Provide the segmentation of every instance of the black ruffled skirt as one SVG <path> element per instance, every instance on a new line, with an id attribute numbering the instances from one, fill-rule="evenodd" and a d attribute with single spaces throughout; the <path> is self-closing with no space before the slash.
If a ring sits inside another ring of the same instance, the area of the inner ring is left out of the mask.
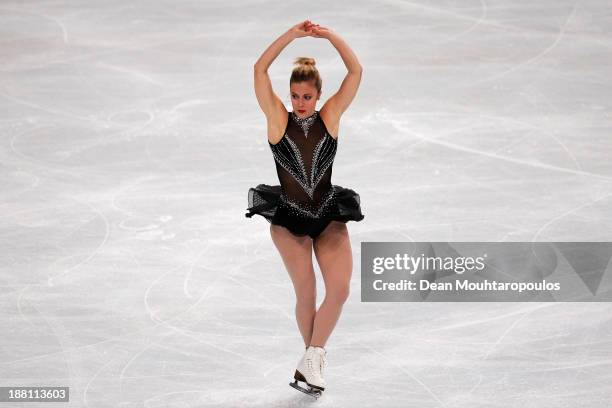
<path id="1" fill-rule="evenodd" d="M 256 214 L 260 215 L 272 224 L 284 226 L 296 235 L 301 236 L 309 235 L 312 239 L 320 234 L 331 221 L 347 222 L 352 221 L 360 221 L 364 219 L 360 205 L 360 196 L 354 190 L 337 185 L 333 185 L 334 195 L 331 203 L 321 217 L 315 218 L 309 216 L 297 214 L 281 199 L 281 185 L 272 185 L 260 184 L 256 187 L 250 188 L 248 192 L 248 207 L 245 216 L 249 218 Z"/>

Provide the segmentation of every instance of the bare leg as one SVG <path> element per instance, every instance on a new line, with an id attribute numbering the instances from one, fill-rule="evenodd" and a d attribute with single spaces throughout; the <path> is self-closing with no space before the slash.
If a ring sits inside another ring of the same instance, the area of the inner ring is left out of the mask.
<path id="1" fill-rule="evenodd" d="M 352 271 L 352 252 L 346 224 L 338 221 L 332 221 L 324 231 L 314 241 L 314 251 L 322 273 L 326 290 L 326 294 L 324 300 L 316 313 L 310 345 L 324 347 L 340 316 L 343 305 L 347 299 L 349 294 Z"/>
<path id="2" fill-rule="evenodd" d="M 310 342 L 316 310 L 316 280 L 312 260 L 312 240 L 309 236 L 301 237 L 295 236 L 286 228 L 278 225 L 270 224 L 270 231 L 272 239 L 282 258 L 284 264 L 289 274 L 293 284 L 296 296 L 296 300 L 295 313 L 298 327 L 303 338 L 305 345 L 308 346 Z"/>

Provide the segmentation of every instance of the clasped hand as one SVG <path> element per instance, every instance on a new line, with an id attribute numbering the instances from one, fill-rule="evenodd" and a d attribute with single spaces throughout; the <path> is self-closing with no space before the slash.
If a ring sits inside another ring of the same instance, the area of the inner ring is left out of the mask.
<path id="1" fill-rule="evenodd" d="M 309 20 L 306 20 L 293 26 L 291 30 L 295 34 L 296 38 L 302 37 L 309 36 L 317 38 L 328 38 L 332 31 L 327 28 L 319 25 L 320 24 L 315 24 Z"/>

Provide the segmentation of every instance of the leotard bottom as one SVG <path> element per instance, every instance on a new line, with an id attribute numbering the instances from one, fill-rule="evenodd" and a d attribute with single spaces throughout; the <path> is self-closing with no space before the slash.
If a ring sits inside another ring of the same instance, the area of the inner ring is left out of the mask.
<path id="1" fill-rule="evenodd" d="M 256 214 L 260 215 L 273 225 L 281 225 L 297 236 L 309 236 L 313 239 L 319 236 L 332 221 L 346 222 L 351 221 L 360 221 L 364 219 L 360 206 L 360 195 L 353 190 L 337 185 L 332 186 L 333 196 L 327 204 L 320 215 L 313 216 L 297 209 L 285 200 L 283 198 L 281 186 L 261 184 L 248 190 L 248 212 L 244 215 L 249 218 Z"/>

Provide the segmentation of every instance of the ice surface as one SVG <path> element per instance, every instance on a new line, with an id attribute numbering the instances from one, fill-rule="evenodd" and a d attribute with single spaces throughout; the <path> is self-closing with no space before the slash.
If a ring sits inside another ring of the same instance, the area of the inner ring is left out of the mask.
<path id="1" fill-rule="evenodd" d="M 365 220 L 348 224 L 355 257 L 351 296 L 328 343 L 327 392 L 315 403 L 321 407 L 609 407 L 612 396 L 612 307 L 610 303 L 360 303 L 359 250 L 361 241 L 610 241 L 612 237 L 612 32 L 612 16 L 608 1 L 510 1 L 245 2 L 6 1 L 0 7 L 0 385 L 70 386 L 70 407 L 310 407 L 313 400 L 287 386 L 304 347 L 294 319 L 294 290 L 262 217 L 244 218 L 248 188 L 260 183 L 278 183 L 267 140 L 265 119 L 253 92 L 252 65 L 269 44 L 290 26 L 308 18 L 339 33 L 353 49 L 365 69 L 359 93 L 341 121 L 333 181 L 360 193 Z M 337 90 L 347 70 L 333 46 L 325 39 L 301 38 L 288 45 L 269 70 L 275 91 L 290 110 L 288 83 L 293 58 L 314 56 L 324 80 L 321 104 Z M 319 302 L 325 293 L 317 263 Z"/>

